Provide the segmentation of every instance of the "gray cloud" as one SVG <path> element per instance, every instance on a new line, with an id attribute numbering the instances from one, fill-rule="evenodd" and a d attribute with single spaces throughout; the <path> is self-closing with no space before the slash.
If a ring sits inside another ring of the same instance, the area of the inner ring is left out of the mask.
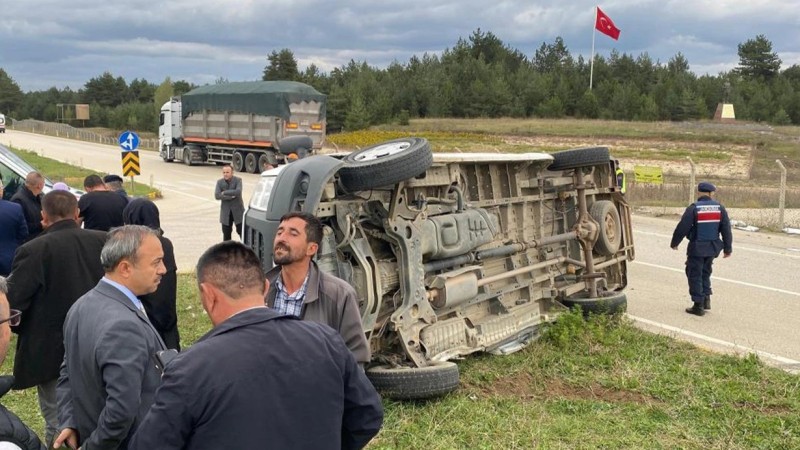
<path id="1" fill-rule="evenodd" d="M 72 0 L 30 0 L 4 5 L 0 31 L 0 65 L 25 90 L 42 90 L 53 86 L 80 89 L 87 80 L 108 71 L 129 81 L 140 77 L 157 84 L 167 76 L 202 84 L 222 77 L 231 80 L 259 80 L 270 51 L 290 47 L 302 67 L 313 63 L 327 71 L 353 60 L 380 67 L 427 52 L 439 54 L 479 28 L 492 33 L 530 57 L 543 42 L 551 43 L 560 35 L 573 55 L 588 58 L 591 50 L 595 3 L 587 0 L 564 1 L 474 0 L 455 1 L 389 0 L 381 2 L 358 0 L 327 1 L 313 0 L 175 0 L 155 4 L 148 0 Z M 664 63 L 680 51 L 697 74 L 727 71 L 738 65 L 737 44 L 764 33 L 783 60 L 783 67 L 800 63 L 800 21 L 795 0 L 764 0 L 749 2 L 730 0 L 612 0 L 600 6 L 623 32 L 618 42 L 596 33 L 595 52 L 607 56 L 612 49 L 637 56 L 645 52 L 654 60 Z"/>

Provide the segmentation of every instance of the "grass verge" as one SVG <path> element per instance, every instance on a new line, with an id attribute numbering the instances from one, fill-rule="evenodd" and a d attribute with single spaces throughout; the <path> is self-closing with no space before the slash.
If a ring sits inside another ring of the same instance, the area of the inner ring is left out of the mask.
<path id="1" fill-rule="evenodd" d="M 566 449 L 624 448 L 743 449 L 800 448 L 800 377 L 763 365 L 755 356 L 742 358 L 708 353 L 685 343 L 639 330 L 622 318 L 597 317 L 585 322 L 579 313 L 569 313 L 547 329 L 541 339 L 522 351 L 506 357 L 475 355 L 460 362 L 461 389 L 443 398 L 424 402 L 384 402 L 386 414 L 384 428 L 368 448 L 375 449 L 526 449 L 533 448 Z M 179 275 L 178 312 L 182 344 L 187 347 L 212 327 L 197 299 L 196 280 L 192 274 Z M 6 394 L 2 402 L 41 434 L 44 422 L 39 413 L 34 389 Z M 13 350 L 2 367 L 3 373 L 10 373 Z"/>
<path id="2" fill-rule="evenodd" d="M 61 162 L 41 155 L 36 152 L 9 147 L 11 151 L 27 162 L 37 170 L 54 182 L 63 182 L 76 189 L 83 190 L 83 181 L 86 176 L 96 174 L 104 177 L 107 173 L 90 170 L 74 164 Z M 157 188 L 152 188 L 146 184 L 139 183 L 134 181 L 132 190 L 130 180 L 125 180 L 124 187 L 130 196 L 148 196 L 151 198 L 161 198 L 161 193 Z"/>

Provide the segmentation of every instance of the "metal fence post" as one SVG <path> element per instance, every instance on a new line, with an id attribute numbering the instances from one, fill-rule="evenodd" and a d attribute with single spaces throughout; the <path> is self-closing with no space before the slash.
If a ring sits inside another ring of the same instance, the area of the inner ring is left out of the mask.
<path id="1" fill-rule="evenodd" d="M 779 229 L 783 230 L 784 226 L 785 199 L 787 179 L 787 170 L 783 163 L 779 160 L 776 160 L 776 163 L 780 166 L 781 170 L 781 178 L 779 198 L 779 217 L 778 221 Z"/>

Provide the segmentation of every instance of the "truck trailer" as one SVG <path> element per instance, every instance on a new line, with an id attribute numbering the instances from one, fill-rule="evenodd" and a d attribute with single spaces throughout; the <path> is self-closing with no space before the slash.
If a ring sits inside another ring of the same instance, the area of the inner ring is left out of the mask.
<path id="1" fill-rule="evenodd" d="M 324 143 L 326 128 L 326 96 L 307 84 L 289 81 L 258 81 L 254 82 L 235 82 L 199 87 L 162 105 L 159 126 L 159 153 L 165 162 L 177 160 L 189 165 L 206 163 L 231 164 L 235 171 L 257 173 L 268 163 L 274 167 L 294 157 L 302 158 L 315 152 Z"/>

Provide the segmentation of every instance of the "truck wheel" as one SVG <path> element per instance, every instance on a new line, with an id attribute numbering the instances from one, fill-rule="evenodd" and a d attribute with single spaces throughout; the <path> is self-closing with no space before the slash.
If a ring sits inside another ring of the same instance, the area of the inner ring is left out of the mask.
<path id="1" fill-rule="evenodd" d="M 264 165 L 269 164 L 274 166 L 277 165 L 270 162 L 270 158 L 265 154 L 263 154 L 259 156 L 258 163 L 258 168 L 259 172 L 264 170 Z"/>
<path id="2" fill-rule="evenodd" d="M 433 157 L 428 141 L 423 138 L 404 138 L 389 141 L 351 153 L 344 158 L 345 165 L 340 168 L 339 172 L 340 182 L 345 189 L 352 192 L 392 185 L 400 181 L 415 177 L 423 173 L 432 165 Z"/>
<path id="3" fill-rule="evenodd" d="M 563 170 L 608 163 L 610 159 L 609 149 L 606 147 L 592 147 L 588 148 L 580 148 L 567 150 L 551 154 L 555 158 L 547 169 L 552 171 Z"/>
<path id="4" fill-rule="evenodd" d="M 627 298 L 625 292 L 605 292 L 601 297 L 595 298 L 590 298 L 586 292 L 580 292 L 560 301 L 563 305 L 572 308 L 580 306 L 583 314 L 587 317 L 592 314 L 604 314 L 611 315 L 625 312 L 627 308 Z"/>
<path id="5" fill-rule="evenodd" d="M 258 173 L 258 167 L 257 158 L 254 153 L 246 153 L 244 164 L 245 164 L 245 168 L 248 173 Z"/>
<path id="6" fill-rule="evenodd" d="M 438 362 L 434 361 L 425 367 L 403 368 L 393 368 L 386 366 L 377 366 L 367 369 L 366 373 L 376 390 L 384 396 L 392 399 L 403 400 L 432 398 L 444 395 L 457 389 L 459 384 L 459 373 L 458 366 L 451 362 Z"/>
<path id="7" fill-rule="evenodd" d="M 232 167 L 234 171 L 239 172 L 243 172 L 244 168 L 244 157 L 241 152 L 237 151 L 232 154 Z"/>
<path id="8" fill-rule="evenodd" d="M 161 156 L 164 162 L 172 162 L 174 158 L 169 158 L 169 147 L 165 145 L 164 147 L 163 145 L 161 152 Z"/>
<path id="9" fill-rule="evenodd" d="M 188 166 L 192 166 L 193 164 L 191 157 L 191 151 L 188 149 L 184 148 L 183 153 L 183 162 Z"/>
<path id="10" fill-rule="evenodd" d="M 622 235 L 622 230 L 620 216 L 614 203 L 607 200 L 601 200 L 593 203 L 590 208 L 590 216 L 599 223 L 599 234 L 598 239 L 594 246 L 594 250 L 599 254 L 606 256 L 614 255 L 619 249 L 621 245 Z"/>

